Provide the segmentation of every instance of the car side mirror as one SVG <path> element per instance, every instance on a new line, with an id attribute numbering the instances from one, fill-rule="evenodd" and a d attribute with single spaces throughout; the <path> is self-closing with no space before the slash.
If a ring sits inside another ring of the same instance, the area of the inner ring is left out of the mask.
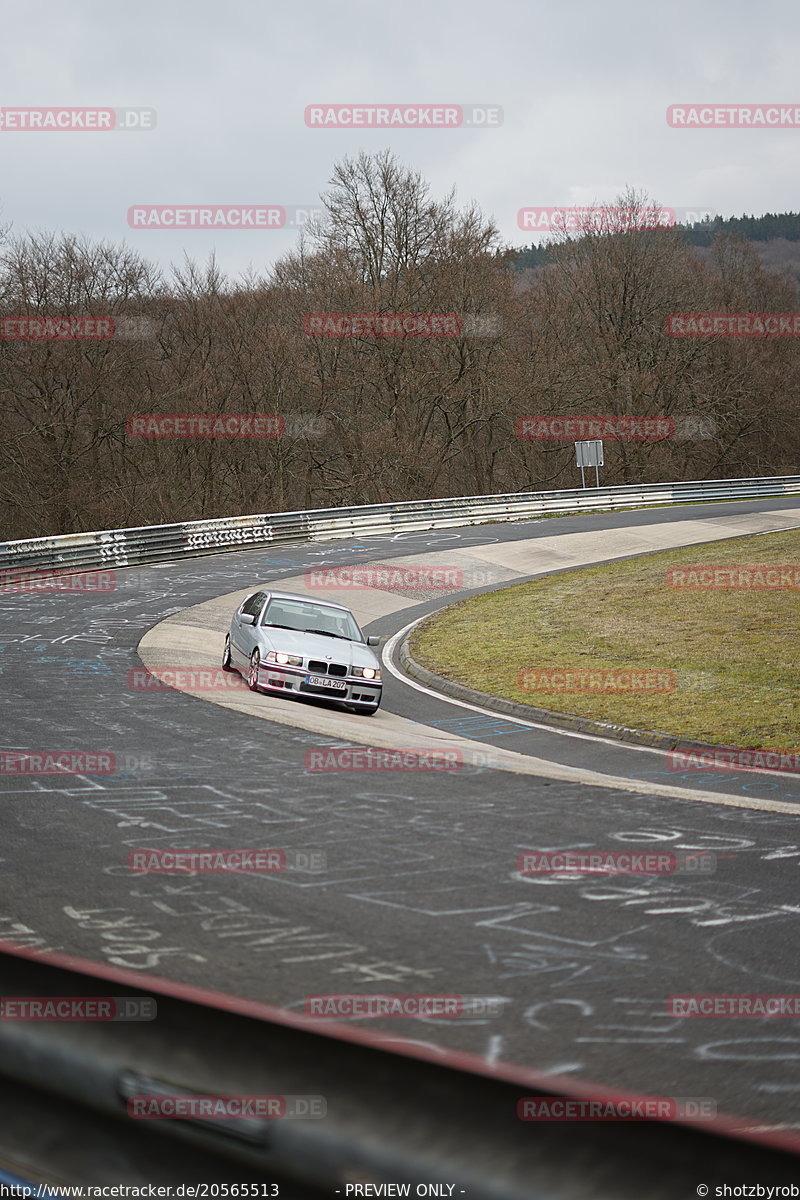
<path id="1" fill-rule="evenodd" d="M 251 625 L 255 625 L 255 617 L 251 614 L 240 614 L 240 619 L 242 624 Z"/>
<path id="2" fill-rule="evenodd" d="M 377 646 L 381 640 L 380 636 L 372 635 L 367 637 L 367 646 Z"/>

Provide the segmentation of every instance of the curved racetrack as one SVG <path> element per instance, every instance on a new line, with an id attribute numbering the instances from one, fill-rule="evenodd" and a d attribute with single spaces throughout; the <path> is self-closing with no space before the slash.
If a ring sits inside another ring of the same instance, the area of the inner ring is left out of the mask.
<path id="1" fill-rule="evenodd" d="M 117 588 L 108 594 L 0 595 L 0 688 L 3 750 L 108 752 L 117 759 L 112 775 L 2 775 L 0 938 L 157 974 L 302 1011 L 307 995 L 323 993 L 440 993 L 492 997 L 499 1012 L 470 1019 L 392 1020 L 375 1026 L 388 1033 L 660 1096 L 705 1097 L 761 1126 L 797 1128 L 799 1034 L 792 1019 L 682 1019 L 667 1016 L 667 998 L 678 993 L 800 993 L 797 959 L 800 776 L 743 772 L 676 774 L 660 752 L 545 729 L 470 709 L 413 687 L 387 670 L 383 708 L 376 718 L 341 716 L 328 706 L 260 697 L 136 689 L 129 675 L 143 655 L 166 663 L 172 647 L 158 638 L 185 625 L 184 610 L 207 604 L 208 662 L 215 661 L 220 638 L 218 597 L 297 576 L 310 567 L 464 555 L 507 564 L 514 544 L 540 539 L 547 552 L 498 569 L 489 586 L 556 568 L 553 539 L 607 533 L 608 559 L 659 548 L 658 532 L 682 522 L 686 543 L 800 524 L 800 502 L 786 499 L 587 516 L 235 552 L 116 573 Z M 636 848 L 717 854 L 714 874 L 553 879 L 519 877 L 516 855 L 529 850 Z M 357 743 L 379 745 L 479 744 L 507 756 L 504 768 L 471 766 L 452 772 L 318 772 L 305 769 L 309 750 Z M 279 847 L 291 855 L 324 855 L 326 866 L 267 875 L 133 875 L 126 864 L 131 849 L 173 847 Z M 364 625 L 388 638 L 453 596 L 396 597 Z"/>

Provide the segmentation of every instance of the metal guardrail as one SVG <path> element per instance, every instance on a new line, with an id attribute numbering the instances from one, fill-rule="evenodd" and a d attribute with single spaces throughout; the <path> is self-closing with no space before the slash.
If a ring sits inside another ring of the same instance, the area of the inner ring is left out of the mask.
<path id="1" fill-rule="evenodd" d="M 566 1102 L 642 1103 L 646 1097 L 399 1037 L 395 1034 L 336 1024 L 117 967 L 0 943 L 0 975 L 6 1005 L 20 999 L 109 999 L 145 1002 L 156 1020 L 60 1021 L 0 1020 L 0 1169 L 12 1165 L 32 1183 L 155 1185 L 279 1181 L 281 1200 L 307 1200 L 362 1195 L 463 1196 L 469 1200 L 642 1200 L 675 1200 L 697 1195 L 741 1195 L 743 1179 L 770 1185 L 772 1195 L 789 1195 L 798 1175 L 798 1135 L 791 1129 L 759 1129 L 760 1120 L 708 1113 L 700 1100 L 695 1118 L 559 1120 Z M 221 1096 L 315 1101 L 315 1119 L 230 1118 L 136 1119 L 136 1105 L 170 1097 L 186 1101 Z M 554 1119 L 528 1118 L 530 1103 L 555 1107 Z M 200 1196 L 246 1194 L 229 1188 L 196 1192 Z M 278 1188 L 264 1186 L 257 1195 L 274 1195 Z"/>
<path id="2" fill-rule="evenodd" d="M 189 556 L 290 542 L 312 541 L 497 522 L 519 521 L 535 517 L 641 506 L 663 506 L 699 501 L 800 496 L 800 475 L 776 477 L 661 483 L 439 499 L 234 517 L 164 525 L 74 534 L 0 543 L 0 570 L 54 570 L 119 568 Z"/>

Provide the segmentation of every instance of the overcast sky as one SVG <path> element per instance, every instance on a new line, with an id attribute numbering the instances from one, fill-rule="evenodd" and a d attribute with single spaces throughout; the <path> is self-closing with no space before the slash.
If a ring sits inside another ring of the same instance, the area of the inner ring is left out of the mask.
<path id="1" fill-rule="evenodd" d="M 798 5 L 790 0 L 702 3 L 680 0 L 654 7 L 622 0 L 490 0 L 406 0 L 402 3 L 309 0 L 295 5 L 239 0 L 95 0 L 40 0 L 24 5 L 5 2 L 0 45 L 0 105 L 5 107 L 126 106 L 156 109 L 156 130 L 134 133 L 0 131 L 0 219 L 17 233 L 52 228 L 126 243 L 163 266 L 189 255 L 202 262 L 213 249 L 226 272 L 262 271 L 296 240 L 294 229 L 130 229 L 127 210 L 133 205 L 315 205 L 337 159 L 389 147 L 427 178 L 438 196 L 455 185 L 460 203 L 475 201 L 496 220 L 505 242 L 522 246 L 533 239 L 516 224 L 520 207 L 608 202 L 630 184 L 671 208 L 710 208 L 724 215 L 798 209 L 800 129 L 671 129 L 665 116 L 669 104 L 800 104 Z M 304 121 L 306 105 L 381 104 L 493 105 L 503 109 L 503 124 L 483 128 L 310 129 Z"/>

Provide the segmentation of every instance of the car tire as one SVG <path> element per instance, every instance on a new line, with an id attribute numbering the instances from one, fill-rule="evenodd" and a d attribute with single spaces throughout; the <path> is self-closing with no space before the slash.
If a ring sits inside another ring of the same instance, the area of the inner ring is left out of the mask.
<path id="1" fill-rule="evenodd" d="M 379 704 L 369 708 L 360 708 L 356 710 L 359 714 L 369 716 L 374 716 L 378 711 L 380 706 Z"/>
<path id="2" fill-rule="evenodd" d="M 235 671 L 232 663 L 230 641 L 230 636 L 226 635 L 222 659 L 222 667 L 223 671 L 230 672 Z"/>
<path id="3" fill-rule="evenodd" d="M 258 692 L 260 691 L 257 681 L 258 675 L 258 671 L 260 664 L 260 654 L 258 650 L 254 650 L 251 655 L 247 678 L 248 687 L 251 691 Z"/>

